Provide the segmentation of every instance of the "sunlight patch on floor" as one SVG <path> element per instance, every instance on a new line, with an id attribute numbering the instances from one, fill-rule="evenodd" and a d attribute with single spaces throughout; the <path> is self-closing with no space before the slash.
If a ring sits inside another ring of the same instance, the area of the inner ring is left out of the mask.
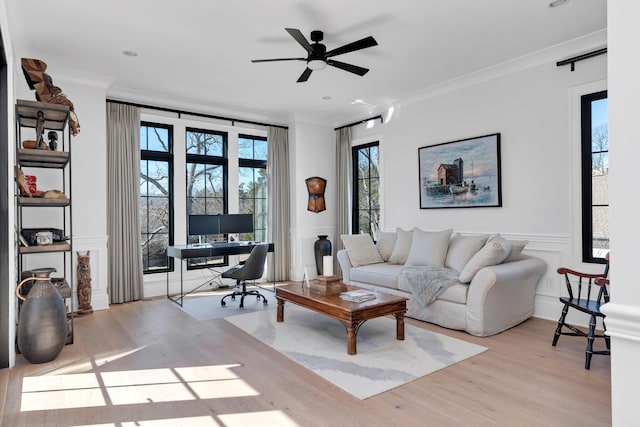
<path id="1" fill-rule="evenodd" d="M 247 412 L 243 413 L 219 415 L 219 417 L 225 427 L 244 427 L 267 426 L 290 427 L 298 427 L 299 425 L 292 420 L 285 414 L 281 411 L 263 411 L 259 412 Z"/>
<path id="2" fill-rule="evenodd" d="M 23 378 L 21 408 L 23 412 L 115 405 L 144 404 L 148 403 L 185 401 L 203 399 L 233 398 L 260 395 L 257 391 L 234 373 L 231 369 L 243 366 L 238 364 L 202 366 L 118 371 L 78 374 L 46 375 Z"/>

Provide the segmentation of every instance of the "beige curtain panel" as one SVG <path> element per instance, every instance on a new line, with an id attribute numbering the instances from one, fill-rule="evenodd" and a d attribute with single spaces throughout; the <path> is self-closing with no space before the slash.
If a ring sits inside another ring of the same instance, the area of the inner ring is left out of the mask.
<path id="1" fill-rule="evenodd" d="M 349 214 L 351 179 L 352 156 L 351 145 L 351 129 L 348 127 L 336 129 L 336 178 L 337 192 L 336 215 L 336 230 L 333 248 L 334 256 L 341 249 L 345 248 L 339 236 L 350 233 L 349 228 Z M 337 275 L 341 273 L 340 267 L 336 255 L 334 258 L 334 271 Z"/>
<path id="2" fill-rule="evenodd" d="M 108 217 L 109 289 L 110 303 L 121 303 L 143 299 L 143 285 L 142 262 L 139 216 L 140 145 L 139 141 L 140 125 L 140 114 L 137 107 L 115 103 L 107 103 L 107 187 Z"/>
<path id="3" fill-rule="evenodd" d="M 268 180 L 267 239 L 275 245 L 275 252 L 269 255 L 270 259 L 267 264 L 268 272 L 268 280 L 289 280 L 290 267 L 290 189 L 288 129 L 269 126 L 268 131 L 268 150 L 267 173 Z"/>

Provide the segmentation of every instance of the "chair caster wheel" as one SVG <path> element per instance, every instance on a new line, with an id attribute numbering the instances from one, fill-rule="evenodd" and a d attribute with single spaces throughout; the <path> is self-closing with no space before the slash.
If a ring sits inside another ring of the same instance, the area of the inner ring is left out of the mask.
<path id="1" fill-rule="evenodd" d="M 231 300 L 235 301 L 235 296 L 231 296 Z"/>
<path id="2" fill-rule="evenodd" d="M 268 303 L 268 302 L 265 298 L 263 301 L 263 305 L 267 305 Z"/>
<path id="3" fill-rule="evenodd" d="M 221 304 L 221 306 L 226 306 L 226 302 L 222 301 Z"/>

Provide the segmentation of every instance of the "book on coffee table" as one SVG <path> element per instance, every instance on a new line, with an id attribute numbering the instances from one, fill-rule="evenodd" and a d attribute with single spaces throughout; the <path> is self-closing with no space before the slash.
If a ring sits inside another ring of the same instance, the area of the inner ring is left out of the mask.
<path id="1" fill-rule="evenodd" d="M 361 302 L 377 298 L 375 292 L 367 290 L 361 290 L 357 290 L 345 292 L 340 293 L 340 298 L 348 301 L 357 302 Z"/>

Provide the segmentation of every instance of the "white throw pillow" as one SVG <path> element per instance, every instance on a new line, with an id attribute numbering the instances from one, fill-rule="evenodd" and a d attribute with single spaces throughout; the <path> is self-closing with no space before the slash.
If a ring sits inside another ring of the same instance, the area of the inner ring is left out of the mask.
<path id="1" fill-rule="evenodd" d="M 462 283 L 467 283 L 471 282 L 476 273 L 481 269 L 487 266 L 496 265 L 502 263 L 509 255 L 513 246 L 500 236 L 494 236 L 491 240 L 486 243 L 483 248 L 478 251 L 469 261 L 461 272 L 459 279 Z"/>
<path id="2" fill-rule="evenodd" d="M 528 240 L 513 240 L 507 239 L 507 242 L 511 243 L 512 247 L 511 251 L 509 255 L 505 260 L 504 263 L 511 262 L 519 259 L 522 252 L 524 248 L 529 242 Z M 503 237 L 499 235 L 501 234 L 497 234 L 488 239 L 490 240 L 496 237 Z"/>
<path id="3" fill-rule="evenodd" d="M 453 230 L 449 229 L 435 232 L 424 231 L 414 227 L 412 241 L 406 263 L 407 266 L 426 266 L 438 268 L 444 267 L 444 263 L 447 255 L 447 251 Z"/>
<path id="4" fill-rule="evenodd" d="M 447 254 L 445 262 L 445 266 L 458 272 L 462 271 L 468 262 L 485 244 L 489 237 L 488 235 L 470 236 L 454 235 L 450 240 Z"/>
<path id="5" fill-rule="evenodd" d="M 384 262 L 387 262 L 391 256 L 395 245 L 397 233 L 395 232 L 388 232 L 376 231 L 376 246 Z"/>
<path id="6" fill-rule="evenodd" d="M 383 261 L 370 235 L 368 234 L 357 234 L 355 235 L 341 235 L 342 241 L 348 253 L 351 263 L 353 267 L 377 263 L 382 263 Z"/>
<path id="7" fill-rule="evenodd" d="M 397 264 L 401 265 L 405 264 L 410 249 L 412 236 L 412 231 L 406 231 L 400 228 L 396 228 L 396 239 L 394 247 L 391 255 L 388 260 L 389 264 Z"/>

